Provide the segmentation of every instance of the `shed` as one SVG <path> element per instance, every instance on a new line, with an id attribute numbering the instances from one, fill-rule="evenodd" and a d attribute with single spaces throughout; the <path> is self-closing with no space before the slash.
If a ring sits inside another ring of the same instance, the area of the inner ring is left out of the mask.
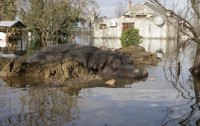
<path id="1" fill-rule="evenodd" d="M 21 28 L 25 28 L 26 27 L 22 22 L 18 21 L 0 21 L 0 27 L 5 27 L 12 28 L 10 27 Z"/>
<path id="2" fill-rule="evenodd" d="M 8 48 L 8 52 L 9 51 L 9 47 L 8 36 L 8 31 L 10 28 L 14 28 L 20 30 L 20 36 L 22 36 L 22 28 L 25 28 L 26 27 L 22 22 L 18 21 L 0 21 L 0 28 L 4 28 L 5 30 L 4 31 L 6 35 L 6 38 L 1 38 L 5 40 L 6 40 L 6 44 Z M 22 38 L 21 40 L 21 51 L 22 49 Z"/>

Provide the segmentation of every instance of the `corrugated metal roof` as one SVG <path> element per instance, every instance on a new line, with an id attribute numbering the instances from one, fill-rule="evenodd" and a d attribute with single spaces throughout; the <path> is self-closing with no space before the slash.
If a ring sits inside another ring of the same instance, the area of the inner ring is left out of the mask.
<path id="1" fill-rule="evenodd" d="M 24 24 L 19 21 L 0 21 L 0 27 L 15 27 L 13 26 L 18 27 L 26 27 Z"/>

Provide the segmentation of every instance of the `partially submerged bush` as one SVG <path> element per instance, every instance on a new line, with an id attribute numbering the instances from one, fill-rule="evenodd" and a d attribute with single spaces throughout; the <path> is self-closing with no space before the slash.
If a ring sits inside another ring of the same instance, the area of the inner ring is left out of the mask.
<path id="1" fill-rule="evenodd" d="M 130 45 L 137 45 L 141 43 L 142 41 L 141 42 L 142 36 L 139 35 L 139 30 L 134 28 L 129 28 L 123 32 L 120 38 L 121 42 L 122 42 L 122 46 L 125 47 L 129 46 Z"/>

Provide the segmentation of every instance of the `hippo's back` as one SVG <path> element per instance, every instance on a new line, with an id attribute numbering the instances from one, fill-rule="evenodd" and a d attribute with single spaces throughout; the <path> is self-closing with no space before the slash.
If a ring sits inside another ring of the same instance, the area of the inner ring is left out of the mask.
<path id="1" fill-rule="evenodd" d="M 83 63 L 87 61 L 90 55 L 98 49 L 97 47 L 81 45 L 77 45 L 71 44 L 73 45 L 64 44 L 61 44 L 57 45 L 46 47 L 42 49 L 37 52 L 31 57 L 26 61 L 29 62 L 38 62 L 42 63 L 53 62 L 58 62 L 65 58 L 69 57 L 76 58 L 80 59 Z"/>

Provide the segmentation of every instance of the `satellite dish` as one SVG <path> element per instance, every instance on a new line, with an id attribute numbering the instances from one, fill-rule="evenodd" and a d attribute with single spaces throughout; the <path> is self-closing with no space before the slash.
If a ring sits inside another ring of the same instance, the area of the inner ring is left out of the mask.
<path id="1" fill-rule="evenodd" d="M 161 16 L 157 16 L 156 18 L 155 16 L 154 23 L 158 26 L 162 26 L 164 24 L 164 20 Z"/>

